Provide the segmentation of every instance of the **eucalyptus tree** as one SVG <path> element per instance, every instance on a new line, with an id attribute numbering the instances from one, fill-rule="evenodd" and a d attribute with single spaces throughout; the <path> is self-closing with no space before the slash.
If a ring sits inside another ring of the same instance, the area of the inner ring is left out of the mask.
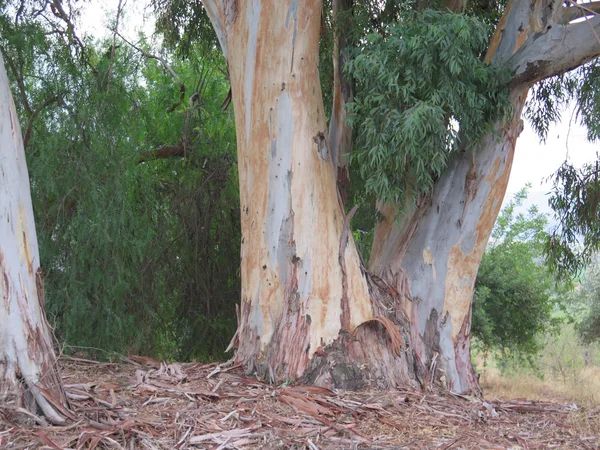
<path id="1" fill-rule="evenodd" d="M 522 128 L 521 116 L 529 89 L 537 83 L 593 61 L 600 53 L 600 18 L 584 5 L 554 1 L 517 0 L 483 5 L 464 2 L 370 3 L 366 6 L 376 35 L 355 42 L 360 54 L 346 66 L 358 85 L 354 95 L 339 64 L 344 35 L 339 29 L 334 33 L 335 85 L 341 87 L 327 124 L 319 77 L 319 38 L 324 18 L 321 1 L 203 0 L 227 63 L 236 119 L 242 227 L 242 293 L 238 331 L 232 343 L 238 362 L 275 380 L 303 378 L 318 384 L 357 387 L 368 381 L 380 386 L 440 381 L 450 390 L 461 392 L 479 388 L 469 357 L 472 297 L 477 270 L 505 193 L 516 143 Z M 347 211 L 341 175 L 352 141 L 344 117 L 349 102 L 358 134 L 357 157 L 367 188 L 379 198 L 376 231 L 368 268 L 364 267 L 347 230 L 355 208 Z M 478 21 L 453 14 L 467 9 L 496 26 L 485 46 Z M 333 0 L 334 23 L 352 3 Z"/>
<path id="2" fill-rule="evenodd" d="M 1 274 L 0 289 L 0 387 L 0 401 L 4 404 L 17 408 L 23 405 L 35 414 L 39 409 L 52 423 L 59 424 L 64 423 L 67 403 L 53 346 L 51 330 L 46 320 L 44 308 L 44 287 L 31 199 L 29 180 L 21 131 L 4 64 L 4 60 L 0 55 L 0 270 Z"/>

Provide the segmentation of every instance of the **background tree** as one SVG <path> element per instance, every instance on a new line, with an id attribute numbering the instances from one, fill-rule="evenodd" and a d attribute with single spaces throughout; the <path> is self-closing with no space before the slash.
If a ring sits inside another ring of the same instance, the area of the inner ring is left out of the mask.
<path id="1" fill-rule="evenodd" d="M 574 320 L 576 328 L 584 342 L 589 343 L 600 340 L 600 259 L 596 256 L 585 272 L 580 285 L 569 295 L 567 301 L 568 309 Z"/>
<path id="2" fill-rule="evenodd" d="M 473 316 L 472 333 L 482 345 L 485 351 L 496 350 L 502 351 L 509 350 L 527 354 L 535 354 L 541 347 L 540 337 L 557 325 L 557 319 L 553 319 L 553 311 L 560 303 L 560 298 L 556 294 L 556 285 L 553 273 L 545 263 L 543 257 L 544 244 L 547 238 L 548 221 L 546 216 L 538 212 L 537 207 L 531 206 L 526 213 L 516 213 L 526 199 L 528 188 L 524 188 L 504 207 L 493 229 L 490 241 L 479 268 L 473 305 Z"/>
<path id="3" fill-rule="evenodd" d="M 60 33 L 63 22 L 49 23 L 42 17 L 53 17 L 50 5 L 39 4 L 40 10 L 2 9 L 0 43 L 6 55 L 20 115 L 28 125 L 27 156 L 30 167 L 36 219 L 39 232 L 41 262 L 46 274 L 47 311 L 60 339 L 93 357 L 106 357 L 106 352 L 141 353 L 162 357 L 211 359 L 222 354 L 235 330 L 235 304 L 239 299 L 239 211 L 233 123 L 230 112 L 220 110 L 229 88 L 226 78 L 218 69 L 222 61 L 198 48 L 184 59 L 165 52 L 155 51 L 145 39 L 129 43 L 116 34 L 117 47 L 112 39 L 99 42 L 77 38 L 76 19 L 72 19 L 70 32 Z M 76 16 L 77 11 L 64 6 L 67 17 Z"/>

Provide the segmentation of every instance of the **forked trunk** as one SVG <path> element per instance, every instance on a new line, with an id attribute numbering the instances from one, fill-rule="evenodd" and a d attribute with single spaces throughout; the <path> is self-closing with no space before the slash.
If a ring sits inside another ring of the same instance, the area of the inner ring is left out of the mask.
<path id="1" fill-rule="evenodd" d="M 54 424 L 64 423 L 67 401 L 62 386 L 59 370 L 53 348 L 50 328 L 45 318 L 43 305 L 44 294 L 27 168 L 21 132 L 3 60 L 0 54 L 0 361 L 0 403 L 10 406 L 23 406 L 35 414 L 41 413 Z"/>
<path id="2" fill-rule="evenodd" d="M 457 155 L 436 185 L 432 196 L 413 208 L 399 227 L 396 223 L 396 211 L 387 205 L 379 209 L 383 219 L 377 226 L 369 269 L 389 283 L 399 292 L 401 310 L 410 318 L 413 349 L 429 380 L 441 380 L 451 391 L 460 392 L 478 390 L 478 382 L 471 364 L 470 353 L 471 305 L 477 271 L 486 245 L 504 198 L 514 154 L 516 140 L 522 129 L 521 112 L 527 92 L 525 88 L 513 94 L 514 117 L 506 124 L 497 124 L 497 135 L 490 134 L 480 144 L 481 148 L 474 152 L 470 149 Z"/>
<path id="3" fill-rule="evenodd" d="M 478 267 L 505 195 L 517 138 L 522 129 L 521 113 L 530 86 L 540 80 L 575 68 L 600 55 L 600 47 L 595 36 L 600 28 L 600 17 L 589 19 L 587 23 L 569 24 L 563 19 L 577 8 L 564 7 L 560 1 L 529 0 L 510 0 L 492 38 L 486 58 L 489 63 L 508 63 L 513 72 L 511 84 L 511 116 L 505 122 L 496 124 L 494 133 L 488 134 L 476 148 L 467 147 L 453 159 L 448 168 L 436 183 L 432 195 L 403 210 L 400 216 L 392 205 L 380 205 L 381 221 L 377 224 L 370 264 L 371 272 L 380 276 L 397 290 L 402 310 L 410 318 L 412 343 L 416 359 L 429 380 L 438 379 L 450 390 L 461 392 L 480 389 L 470 359 L 471 304 Z"/>
<path id="4" fill-rule="evenodd" d="M 421 200 L 406 212 L 398 225 L 394 208 L 384 205 L 381 210 L 385 219 L 377 225 L 371 268 L 375 276 L 363 269 L 348 227 L 353 211 L 346 216 L 336 179 L 351 136 L 343 121 L 344 79 L 337 80 L 332 124 L 328 134 L 317 67 L 321 6 L 320 0 L 203 0 L 228 62 L 236 121 L 242 228 L 241 272 L 242 298 L 238 330 L 232 342 L 238 363 L 275 381 L 292 380 L 339 387 L 360 388 L 366 383 L 382 388 L 419 383 L 422 387 L 439 380 L 452 390 L 462 392 L 479 388 L 469 356 L 471 299 L 477 269 L 506 190 L 516 140 L 522 128 L 520 116 L 529 85 L 538 80 L 587 61 L 599 49 L 589 45 L 563 59 L 565 49 L 552 46 L 581 41 L 584 28 L 550 27 L 541 0 L 532 9 L 529 0 L 511 0 L 490 45 L 489 60 L 511 61 L 515 74 L 512 90 L 513 117 L 496 125 L 497 134 L 486 136 L 475 153 L 471 148 L 456 156 L 429 198 Z M 334 0 L 335 13 L 349 7 L 350 1 Z M 336 36 L 336 45 L 342 45 L 342 34 Z M 340 77 L 339 64 L 336 58 L 336 77 Z"/>

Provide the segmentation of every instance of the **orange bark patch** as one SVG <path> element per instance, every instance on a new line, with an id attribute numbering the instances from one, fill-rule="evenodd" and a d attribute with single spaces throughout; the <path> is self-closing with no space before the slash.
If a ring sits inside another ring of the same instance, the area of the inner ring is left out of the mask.
<path id="1" fill-rule="evenodd" d="M 27 211 L 24 203 L 21 201 L 18 211 L 17 226 L 17 233 L 18 238 L 22 238 L 19 243 L 19 253 L 21 260 L 27 264 L 28 272 L 32 278 L 34 274 L 33 265 L 33 260 L 31 256 L 32 252 L 27 238 L 28 226 L 27 215 Z"/>
<path id="2" fill-rule="evenodd" d="M 493 59 L 499 46 L 502 39 L 504 29 L 508 20 L 509 15 L 515 0 L 510 0 L 506 7 L 502 16 L 491 39 L 489 47 L 485 57 L 485 62 L 489 64 Z"/>
<path id="3" fill-rule="evenodd" d="M 462 244 L 460 240 L 456 245 L 451 248 L 448 260 L 448 269 L 445 288 L 446 298 L 442 315 L 444 319 L 448 314 L 452 321 L 452 339 L 455 341 L 465 317 L 469 310 L 472 298 L 473 289 L 475 278 L 481 258 L 481 252 L 476 249 L 470 253 L 464 254 L 461 249 Z"/>
<path id="4" fill-rule="evenodd" d="M 526 41 L 530 30 L 529 27 L 526 27 L 518 33 L 517 36 L 515 47 L 513 51 L 513 54 L 517 52 L 523 45 Z"/>
<path id="5" fill-rule="evenodd" d="M 476 243 L 471 253 L 464 254 L 462 250 L 462 237 L 456 245 L 451 248 L 448 263 L 448 271 L 446 281 L 446 299 L 443 316 L 448 313 L 452 320 L 452 338 L 455 343 L 470 308 L 471 304 L 475 279 L 484 250 L 500 209 L 507 187 L 513 160 L 516 140 L 522 129 L 521 112 L 528 91 L 519 94 L 514 102 L 515 116 L 506 128 L 502 130 L 503 138 L 502 149 L 496 157 L 490 171 L 485 180 L 490 186 L 490 190 L 484 202 L 475 232 Z"/>

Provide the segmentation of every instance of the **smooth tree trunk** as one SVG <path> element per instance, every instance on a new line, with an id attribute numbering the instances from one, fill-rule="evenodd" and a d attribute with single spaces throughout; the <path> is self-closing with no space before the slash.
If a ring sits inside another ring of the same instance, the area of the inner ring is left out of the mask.
<path id="1" fill-rule="evenodd" d="M 564 24 L 565 9 L 560 2 L 550 3 L 510 0 L 490 44 L 487 61 L 494 64 L 508 63 L 514 74 L 510 86 L 511 116 L 495 125 L 494 130 L 474 146 L 465 145 L 436 183 L 432 194 L 415 202 L 416 206 L 398 209 L 392 205 L 379 205 L 380 220 L 377 224 L 369 268 L 398 291 L 399 307 L 409 318 L 411 326 L 411 339 L 416 359 L 425 372 L 425 379 L 440 381 L 449 390 L 458 392 L 479 391 L 479 384 L 470 360 L 471 308 L 477 271 L 505 195 L 513 159 L 516 141 L 523 128 L 521 114 L 530 86 L 540 80 L 580 66 L 600 54 L 600 43 L 593 36 L 600 28 L 600 18 L 596 17 L 588 23 Z"/>
<path id="2" fill-rule="evenodd" d="M 298 378 L 303 374 L 316 350 L 336 340 L 341 328 L 349 331 L 373 315 L 366 282 L 361 272 L 357 252 L 351 238 L 339 253 L 342 234 L 349 234 L 337 193 L 334 167 L 327 143 L 327 128 L 318 73 L 318 53 L 321 4 L 316 1 L 247 0 L 243 1 L 206 4 L 228 60 L 236 124 L 242 231 L 241 262 L 242 296 L 236 358 L 251 370 L 256 370 L 278 380 Z"/>
<path id="3" fill-rule="evenodd" d="M 529 87 L 540 79 L 574 68 L 596 56 L 600 47 L 581 42 L 593 35 L 581 25 L 563 25 L 568 14 L 560 13 L 562 2 L 555 2 L 556 13 L 548 15 L 544 5 L 521 0 L 510 2 L 489 47 L 488 60 L 494 63 L 508 62 L 515 72 L 511 88 L 512 113 L 474 148 L 467 146 L 456 155 L 430 195 L 403 209 L 381 204 L 382 219 L 377 226 L 369 272 L 362 266 L 348 226 L 355 208 L 346 215 L 339 168 L 347 168 L 347 153 L 351 145 L 351 130 L 345 126 L 344 102 L 351 100 L 351 81 L 343 79 L 339 49 L 345 44 L 342 32 L 335 35 L 334 67 L 335 87 L 332 121 L 326 124 L 317 68 L 321 2 L 317 0 L 203 0 L 229 66 L 237 133 L 242 233 L 241 267 L 242 295 L 238 330 L 232 342 L 237 363 L 274 381 L 296 380 L 328 386 L 358 388 L 368 385 L 383 388 L 418 384 L 424 387 L 440 382 L 449 390 L 460 392 L 479 389 L 469 356 L 472 293 L 478 266 L 504 197 L 518 135 L 522 129 L 521 112 Z M 352 5 L 348 0 L 334 1 L 334 16 Z M 599 27 L 596 18 L 590 24 Z"/>
<path id="4" fill-rule="evenodd" d="M 408 334 L 401 335 L 397 325 L 387 318 L 384 310 L 386 297 L 364 271 L 349 229 L 349 222 L 355 209 L 346 215 L 338 183 L 339 159 L 333 157 L 328 137 L 333 131 L 326 124 L 318 71 L 318 51 L 322 5 L 320 1 L 241 0 L 232 2 L 204 1 L 228 63 L 236 123 L 242 230 L 241 261 L 242 295 L 237 331 L 231 346 L 236 349 L 235 360 L 247 369 L 277 382 L 302 379 L 305 383 L 357 389 L 369 384 L 385 387 L 411 384 L 413 378 L 410 352 L 405 352 Z M 343 119 L 333 134 L 344 135 Z M 346 136 L 338 142 L 347 142 Z"/>
<path id="5" fill-rule="evenodd" d="M 52 343 L 51 330 L 44 315 L 44 292 L 34 220 L 28 174 L 21 132 L 3 60 L 0 54 L 0 403 L 8 406 L 23 407 L 35 414 L 41 413 L 53 424 L 62 424 L 69 413 L 66 409 L 67 403 Z"/>

